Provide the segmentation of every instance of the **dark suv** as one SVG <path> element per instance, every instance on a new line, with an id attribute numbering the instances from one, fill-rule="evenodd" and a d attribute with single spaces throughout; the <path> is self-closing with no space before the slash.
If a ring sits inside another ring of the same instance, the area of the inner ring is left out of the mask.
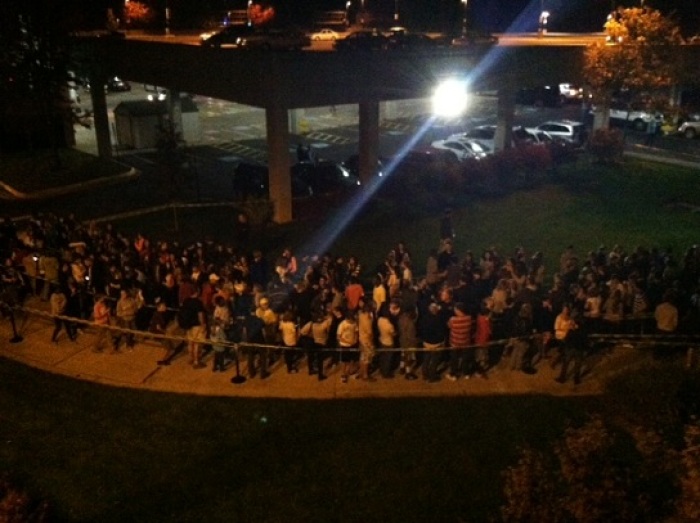
<path id="1" fill-rule="evenodd" d="M 358 185 L 358 179 L 342 166 L 330 161 L 320 161 L 316 162 L 300 162 L 290 168 L 293 197 L 300 197 L 329 192 Z M 242 162 L 235 168 L 233 181 L 235 198 L 254 197 L 260 198 L 268 196 L 269 186 L 269 170 L 265 165 Z"/>
<path id="2" fill-rule="evenodd" d="M 201 39 L 201 45 L 209 47 L 238 47 L 242 38 L 245 38 L 255 33 L 255 28 L 245 25 L 231 25 L 223 28 L 216 33 L 203 35 Z"/>

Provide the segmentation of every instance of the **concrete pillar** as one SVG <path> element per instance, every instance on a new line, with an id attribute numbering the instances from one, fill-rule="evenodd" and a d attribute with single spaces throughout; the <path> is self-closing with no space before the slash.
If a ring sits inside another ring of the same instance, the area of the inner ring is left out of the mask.
<path id="1" fill-rule="evenodd" d="M 170 121 L 173 126 L 173 130 L 175 133 L 180 135 L 180 139 L 184 140 L 184 131 L 182 119 L 182 107 L 181 94 L 178 90 L 168 89 L 166 99 L 167 100 L 168 116 Z"/>
<path id="2" fill-rule="evenodd" d="M 269 195 L 274 207 L 273 220 L 277 223 L 286 223 L 292 221 L 292 200 L 289 149 L 289 121 L 287 109 L 278 103 L 265 108 L 267 134 L 269 179 Z"/>
<path id="3" fill-rule="evenodd" d="M 289 128 L 289 132 L 293 134 L 302 135 L 309 133 L 309 123 L 306 117 L 306 112 L 305 108 L 298 108 L 289 110 L 289 115 L 290 121 Z"/>
<path id="4" fill-rule="evenodd" d="M 93 112 L 93 120 L 97 146 L 98 156 L 107 159 L 112 157 L 112 146 L 111 142 L 109 120 L 108 116 L 105 91 L 103 87 L 106 83 L 106 78 L 96 75 L 90 77 L 91 93 L 91 97 Z"/>
<path id="5" fill-rule="evenodd" d="M 379 141 L 379 101 L 366 101 L 359 104 L 359 174 L 362 185 L 367 185 L 372 179 L 375 173 L 378 159 Z"/>
<path id="6" fill-rule="evenodd" d="M 508 81 L 498 90 L 497 107 L 497 126 L 494 138 L 494 146 L 496 152 L 510 147 L 515 107 L 515 91 L 512 82 Z"/>

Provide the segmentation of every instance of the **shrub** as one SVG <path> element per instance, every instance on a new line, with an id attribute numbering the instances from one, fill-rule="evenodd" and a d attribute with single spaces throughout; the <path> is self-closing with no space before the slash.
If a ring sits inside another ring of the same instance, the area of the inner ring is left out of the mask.
<path id="1" fill-rule="evenodd" d="M 8 477 L 4 476 L 0 478 L 0 522 L 15 523 L 44 523 L 49 521 L 48 508 L 48 504 L 44 502 L 40 503 L 34 503 L 27 494 L 13 485 Z"/>
<path id="2" fill-rule="evenodd" d="M 618 129 L 596 129 L 593 133 L 588 142 L 588 151 L 595 156 L 600 163 L 612 163 L 621 160 L 624 147 L 624 136 L 622 131 Z"/>
<path id="3" fill-rule="evenodd" d="M 599 521 L 664 521 L 675 515 L 686 521 L 697 521 L 700 516 L 700 483 L 697 479 L 700 475 L 700 427 L 696 424 L 685 426 L 685 446 L 679 451 L 675 450 L 663 432 L 643 426 L 633 426 L 627 430 L 614 432 L 596 415 L 581 427 L 568 429 L 562 439 L 553 446 L 552 452 L 524 449 L 516 466 L 506 469 L 504 491 L 505 503 L 501 509 L 501 520 L 505 522 L 535 521 L 542 523 L 565 521 L 595 523 Z"/>

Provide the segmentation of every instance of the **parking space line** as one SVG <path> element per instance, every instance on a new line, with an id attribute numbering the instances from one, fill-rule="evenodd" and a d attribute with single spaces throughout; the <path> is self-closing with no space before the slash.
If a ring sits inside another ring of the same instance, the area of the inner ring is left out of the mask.
<path id="1" fill-rule="evenodd" d="M 352 143 L 353 141 L 345 137 L 340 136 L 322 132 L 317 131 L 306 134 L 306 138 L 338 145 L 346 145 Z"/>

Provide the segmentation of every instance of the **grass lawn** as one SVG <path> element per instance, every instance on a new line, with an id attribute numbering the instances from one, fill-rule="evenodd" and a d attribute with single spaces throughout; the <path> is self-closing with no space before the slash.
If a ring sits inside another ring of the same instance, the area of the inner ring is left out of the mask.
<path id="1" fill-rule="evenodd" d="M 700 206 L 700 174 L 694 170 L 627 159 L 623 165 L 611 167 L 580 162 L 560 168 L 555 181 L 532 190 L 516 192 L 502 198 L 479 198 L 472 195 L 456 196 L 447 202 L 453 206 L 453 222 L 457 233 L 456 251 L 461 257 L 469 249 L 479 256 L 484 249 L 494 246 L 502 253 L 509 254 L 519 245 L 529 252 L 542 251 L 551 273 L 558 268 L 559 254 L 572 243 L 581 257 L 602 244 L 608 247 L 619 244 L 629 251 L 638 245 L 663 248 L 672 247 L 678 256 L 688 247 L 698 241 L 697 231 L 700 226 L 700 214 L 673 204 L 680 202 Z M 332 205 L 322 219 L 301 221 L 283 226 L 274 226 L 255 236 L 254 243 L 273 255 L 289 244 L 298 255 L 311 253 L 320 240 L 328 239 L 328 249 L 333 253 L 358 256 L 369 276 L 391 247 L 401 240 L 405 241 L 413 255 L 415 273 L 420 274 L 429 251 L 438 244 L 441 208 L 422 209 L 407 199 L 392 201 L 374 199 L 358 213 L 352 205 Z M 141 231 L 155 239 L 179 238 L 185 242 L 207 238 L 233 243 L 234 211 L 229 207 L 214 209 L 180 209 L 176 221 L 172 211 L 122 220 L 116 223 L 117 227 L 131 233 Z M 345 228 L 335 225 L 349 216 L 354 216 Z"/>
<path id="2" fill-rule="evenodd" d="M 0 155 L 0 180 L 18 191 L 25 193 L 89 181 L 94 179 L 118 175 L 128 170 L 128 167 L 113 161 L 105 161 L 93 155 L 87 154 L 74 149 L 59 149 L 58 154 L 60 162 L 56 168 L 56 159 L 51 151 L 45 150 L 8 155 Z"/>
<path id="3" fill-rule="evenodd" d="M 517 447 L 528 442 L 539 446 L 560 434 L 568 419 L 579 419 L 595 400 L 534 397 L 321 401 L 242 400 L 192 397 L 114 389 L 48 375 L 0 359 L 0 468 L 15 472 L 23 483 L 52 500 L 62 521 L 458 521 L 485 521 L 487 514 L 499 505 L 500 470 L 515 461 Z"/>
<path id="4" fill-rule="evenodd" d="M 588 415 L 599 411 L 611 417 L 631 417 L 671 412 L 683 372 L 678 365 L 641 369 L 633 376 L 618 378 L 610 393 L 602 398 L 558 398 L 536 396 L 334 401 L 295 401 L 206 398 L 115 389 L 45 374 L 0 358 L 0 466 L 36 496 L 49 499 L 58 521 L 148 522 L 219 521 L 486 521 L 501 505 L 501 471 L 516 462 L 519 447 L 527 445 L 542 449 L 558 438 L 569 423 L 579 424 Z"/>
<path id="5" fill-rule="evenodd" d="M 501 397 L 332 401 L 325 402 L 204 398 L 119 390 L 47 375 L 0 358 L 0 469 L 9 471 L 36 496 L 51 500 L 60 520 L 85 522 L 164 521 L 448 521 L 483 522 L 496 512 L 501 501 L 501 470 L 515 462 L 519 445 L 545 446 L 560 435 L 569 421 L 580 422 L 588 413 L 603 410 L 614 416 L 670 411 L 680 371 L 676 368 L 642 370 L 601 398 Z M 455 198 L 453 202 L 458 254 L 495 245 L 503 253 L 521 244 L 529 251 L 543 250 L 550 273 L 555 271 L 562 248 L 573 243 L 580 255 L 602 244 L 673 247 L 678 252 L 697 241 L 700 215 L 669 203 L 700 204 L 700 188 L 695 171 L 628 161 L 619 169 L 585 165 L 561 169 L 556 183 L 497 199 Z M 333 252 L 358 255 L 366 268 L 374 267 L 393 243 L 404 239 L 414 254 L 418 274 L 429 249 L 437 244 L 440 209 L 418 210 L 409 203 L 375 202 L 329 243 Z M 182 240 L 207 237 L 231 242 L 231 209 L 181 211 Z M 291 244 L 300 255 L 312 234 L 332 235 L 322 229 L 324 222 L 306 222 L 270 229 L 261 241 L 272 251 Z M 143 231 L 155 239 L 171 237 L 162 232 L 173 219 L 168 213 L 117 222 L 117 228 Z"/>

